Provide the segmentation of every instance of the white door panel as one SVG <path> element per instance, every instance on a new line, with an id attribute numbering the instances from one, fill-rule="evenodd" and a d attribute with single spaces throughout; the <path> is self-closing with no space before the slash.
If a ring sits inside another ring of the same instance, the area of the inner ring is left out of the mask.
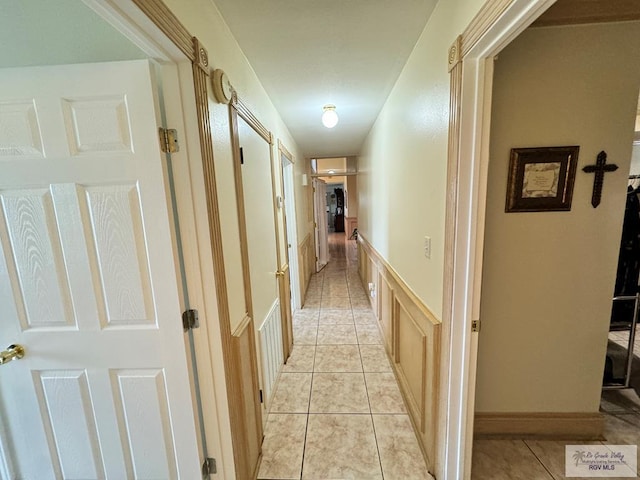
<path id="1" fill-rule="evenodd" d="M 293 163 L 285 156 L 281 155 L 283 187 L 285 202 L 285 217 L 288 247 L 288 258 L 290 267 L 291 289 L 291 299 L 292 313 L 301 307 L 300 292 L 300 280 L 298 256 L 298 250 L 297 223 L 295 203 L 294 174 L 294 168 Z"/>
<path id="2" fill-rule="evenodd" d="M 201 476 L 180 315 L 179 301 L 154 103 L 155 88 L 148 61 L 125 62 L 0 70 L 0 350 L 15 342 L 26 347 L 26 357 L 0 366 L 0 424 L 5 430 L 0 437 L 0 473 L 4 461 L 16 479 L 192 479 Z"/>
<path id="3" fill-rule="evenodd" d="M 316 234 L 316 271 L 319 272 L 329 262 L 328 243 L 328 232 L 326 194 L 326 182 L 318 179 L 314 179 L 314 186 L 315 190 L 314 199 L 314 203 L 316 227 L 315 236 Z"/>

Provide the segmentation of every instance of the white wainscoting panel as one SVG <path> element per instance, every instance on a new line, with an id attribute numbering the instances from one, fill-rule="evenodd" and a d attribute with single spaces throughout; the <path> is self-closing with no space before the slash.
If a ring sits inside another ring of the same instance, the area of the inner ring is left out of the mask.
<path id="1" fill-rule="evenodd" d="M 283 355 L 282 328 L 279 300 L 276 300 L 263 323 L 259 329 L 260 335 L 262 358 L 263 388 L 263 397 L 266 407 L 269 407 L 274 386 L 284 362 Z"/>

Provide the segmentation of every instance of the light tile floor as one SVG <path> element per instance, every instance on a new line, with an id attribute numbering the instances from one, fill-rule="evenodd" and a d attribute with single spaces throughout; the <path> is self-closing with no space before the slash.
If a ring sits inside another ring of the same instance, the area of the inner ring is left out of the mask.
<path id="1" fill-rule="evenodd" d="M 627 361 L 626 353 L 629 347 L 630 331 L 611 331 L 608 336 L 609 341 L 614 343 L 621 347 L 623 356 L 618 359 L 614 368 L 614 375 L 618 378 L 623 378 L 626 366 L 626 359 Z M 637 331 L 634 340 L 635 340 L 632 349 L 632 355 L 638 356 L 640 353 L 640 331 Z M 634 368 L 637 368 L 637 359 L 633 361 Z M 607 353 L 609 354 L 611 345 L 609 345 Z M 616 356 L 615 352 L 613 356 Z"/>
<path id="2" fill-rule="evenodd" d="M 472 480 L 559 480 L 565 478 L 565 445 L 588 444 L 640 445 L 640 400 L 634 390 L 603 391 L 600 410 L 605 415 L 605 440 L 596 442 L 539 440 L 521 439 L 475 439 L 473 447 Z"/>
<path id="3" fill-rule="evenodd" d="M 622 347 L 626 349 L 628 347 L 629 337 L 629 332 L 625 331 L 614 331 L 609 333 L 609 339 Z M 634 346 L 634 353 L 637 354 L 640 350 L 640 332 L 637 332 L 635 339 Z"/>
<path id="4" fill-rule="evenodd" d="M 391 480 L 430 479 L 400 393 L 382 344 L 376 321 L 357 273 L 355 243 L 340 241 L 342 234 L 332 234 L 330 244 L 332 260 L 324 270 L 312 277 L 303 309 L 294 314 L 294 349 L 280 376 L 267 421 L 259 479 L 380 479 Z M 565 444 L 579 443 L 522 439 L 478 439 L 474 441 L 472 480 L 564 480 Z M 601 408 L 605 416 L 605 441 L 591 443 L 640 445 L 640 400 L 631 390 L 604 393 Z"/>
<path id="5" fill-rule="evenodd" d="M 308 289 L 304 308 L 294 314 L 294 347 L 291 357 L 284 367 L 272 401 L 267 421 L 259 479 L 374 479 L 397 480 L 430 479 L 401 395 L 382 343 L 381 337 L 365 291 L 358 276 L 355 241 L 344 241 L 344 234 L 330 234 L 331 261 L 321 272 L 313 276 Z"/>

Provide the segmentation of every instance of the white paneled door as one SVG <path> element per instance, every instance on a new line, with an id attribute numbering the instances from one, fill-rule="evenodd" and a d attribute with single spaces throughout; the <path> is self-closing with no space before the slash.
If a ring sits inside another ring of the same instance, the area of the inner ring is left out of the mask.
<path id="1" fill-rule="evenodd" d="M 180 309 L 163 172 L 163 158 L 159 148 L 156 100 L 151 65 L 146 61 L 124 62 L 0 70 L 0 351 L 13 343 L 24 346 L 25 357 L 0 365 L 0 479 L 46 480 L 51 479 L 200 479 L 196 434 L 180 314 Z"/>
<path id="2" fill-rule="evenodd" d="M 329 260 L 328 237 L 328 220 L 327 213 L 326 182 L 319 179 L 313 179 L 314 195 L 314 211 L 316 226 L 315 224 L 316 247 L 316 271 L 319 272 L 325 267 Z"/>

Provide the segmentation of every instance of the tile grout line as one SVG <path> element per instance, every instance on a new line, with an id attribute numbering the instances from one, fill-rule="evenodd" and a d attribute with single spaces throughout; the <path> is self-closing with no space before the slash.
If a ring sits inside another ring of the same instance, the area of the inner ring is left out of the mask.
<path id="1" fill-rule="evenodd" d="M 369 405 L 370 414 L 369 415 L 372 427 L 374 438 L 376 445 L 376 449 L 378 456 L 378 460 L 380 468 L 381 475 L 383 480 L 384 480 L 384 469 L 383 469 L 379 443 L 372 412 L 368 389 L 366 377 L 363 372 L 364 381 L 365 385 L 365 388 L 367 392 L 367 398 Z"/>
<path id="2" fill-rule="evenodd" d="M 375 427 L 364 367 L 360 338 L 357 333 L 357 328 L 355 320 L 352 295 L 357 293 L 356 282 L 351 282 L 350 277 L 358 274 L 357 269 L 353 267 L 351 261 L 347 259 L 344 266 L 339 267 L 343 274 L 336 275 L 338 268 L 334 270 L 324 269 L 318 274 L 319 302 L 315 325 L 316 329 L 315 343 L 306 345 L 314 347 L 309 396 L 304 441 L 300 474 L 300 480 L 304 472 L 304 462 L 305 458 L 311 413 L 310 408 L 313 391 L 313 384 L 317 370 L 317 347 L 325 344 L 319 344 L 319 329 L 322 312 L 330 309 L 323 307 L 323 301 L 332 298 L 328 289 L 330 278 L 346 282 L 346 290 L 349 308 L 344 310 L 346 315 L 350 315 L 351 323 L 356 334 L 356 343 L 361 367 L 361 371 L 356 373 L 361 373 L 365 387 L 369 409 L 369 413 L 355 413 L 343 412 L 336 415 L 356 415 L 361 416 L 368 415 L 372 426 L 378 456 L 380 471 L 383 479 L 384 474 Z M 343 245 L 342 251 L 343 255 L 334 255 L 335 258 L 347 257 L 347 253 Z M 344 343 L 326 345 L 340 346 L 353 345 Z M 366 294 L 364 288 L 359 284 L 359 290 Z M 334 372 L 338 373 L 350 373 L 348 372 Z"/>
<path id="3" fill-rule="evenodd" d="M 320 302 L 318 308 L 318 315 L 316 319 L 316 330 L 315 341 L 314 345 L 316 346 L 316 352 L 317 350 L 318 341 L 319 327 L 319 321 L 320 315 L 322 311 L 322 300 L 324 296 L 324 280 L 325 280 L 323 270 L 322 273 L 322 279 L 320 289 Z M 313 370 L 315 370 L 315 354 L 314 357 L 314 365 Z M 313 380 L 313 371 L 312 373 L 312 382 Z"/>
<path id="4" fill-rule="evenodd" d="M 547 467 L 544 463 L 537 455 L 529 445 L 526 440 L 527 439 L 523 439 L 522 441 L 527 448 L 533 455 L 540 464 L 549 475 L 552 480 L 558 480 Z"/>
<path id="5" fill-rule="evenodd" d="M 322 308 L 322 299 L 324 295 L 324 271 L 322 274 L 322 280 L 320 290 L 320 303 L 318 309 L 318 315 L 316 319 L 316 332 L 314 348 L 314 356 L 312 368 L 308 403 L 306 412 L 307 420 L 306 424 L 302 458 L 300 473 L 300 479 L 302 479 L 304 468 L 304 463 L 309 426 L 310 416 L 310 407 L 312 395 L 315 370 L 315 365 L 317 353 L 319 325 L 319 319 Z"/>
<path id="6" fill-rule="evenodd" d="M 322 300 L 324 281 L 324 275 L 323 273 L 320 289 L 320 304 L 318 307 L 318 315 L 316 318 L 316 333 L 314 347 L 313 359 L 311 371 L 311 378 L 309 394 L 309 398 L 307 408 L 306 416 L 305 433 L 303 441 L 302 457 L 301 462 L 300 468 L 299 479 L 302 479 L 304 468 L 304 461 L 306 449 L 307 438 L 309 426 L 309 416 L 311 397 L 313 386 L 313 377 L 315 369 L 315 362 L 317 350 L 317 340 L 319 321 L 319 317 L 321 309 L 322 304 Z"/>
<path id="7" fill-rule="evenodd" d="M 313 390 L 313 382 L 315 370 L 315 364 L 317 352 L 317 329 L 316 331 L 316 343 L 314 347 L 314 351 L 310 385 L 309 396 L 306 415 L 307 419 L 305 430 L 305 434 L 303 442 L 303 448 L 301 465 L 300 470 L 300 478 L 301 480 L 304 470 L 304 463 L 306 448 L 307 439 L 309 426 L 310 414 L 310 409 L 311 397 Z M 322 297 L 322 291 L 321 293 L 321 299 Z M 319 316 L 318 319 L 319 322 Z"/>
<path id="8" fill-rule="evenodd" d="M 300 479 L 302 475 L 302 471 L 304 463 L 304 457 L 306 442 L 306 437 L 308 429 L 308 413 L 309 405 L 306 412 L 305 433 L 303 443 L 303 447 L 301 463 L 300 470 L 298 477 Z M 317 330 L 319 311 L 320 306 L 318 306 L 318 315 L 315 322 L 316 324 L 316 343 L 313 344 L 314 348 L 311 372 L 312 378 L 313 380 L 313 368 L 315 361 L 315 350 L 317 342 Z M 297 346 L 307 346 L 304 344 L 295 344 L 295 338 L 294 341 L 294 348 Z M 322 295 L 322 285 L 320 285 L 320 302 Z M 311 380 L 310 387 L 309 402 L 310 400 L 312 382 Z M 306 293 L 305 291 L 305 300 L 308 295 L 308 288 Z M 306 372 L 288 372 L 291 373 L 308 373 Z M 304 310 L 304 302 L 301 310 Z M 272 413 L 268 412 L 268 417 Z M 293 312 L 293 317 L 296 312 Z"/>
<path id="9" fill-rule="evenodd" d="M 324 289 L 324 272 L 322 272 L 322 279 L 320 289 L 320 303 L 318 307 L 318 313 L 316 319 L 316 331 L 314 347 L 314 357 L 311 374 L 311 380 L 310 384 L 309 397 L 307 405 L 307 419 L 303 449 L 303 454 L 301 466 L 300 477 L 301 479 L 303 474 L 304 468 L 304 455 L 305 457 L 307 438 L 309 425 L 310 415 L 310 410 L 311 398 L 313 390 L 313 384 L 315 369 L 315 364 L 317 352 L 317 347 L 318 345 L 317 340 L 319 328 L 319 321 L 320 313 L 322 309 L 322 301 Z"/>
<path id="10" fill-rule="evenodd" d="M 364 371 L 364 365 L 362 361 L 362 356 L 360 348 L 361 345 L 358 338 L 358 350 L 360 354 L 360 357 L 363 370 L 363 378 L 366 392 L 367 396 L 367 400 L 369 407 L 369 415 L 376 445 L 376 449 L 378 456 L 378 460 L 380 468 L 381 475 L 383 480 L 384 480 L 384 472 L 382 464 L 380 449 L 377 435 L 374 421 L 373 420 L 373 415 L 371 406 L 371 402 L 367 382 L 367 378 Z"/>
<path id="11" fill-rule="evenodd" d="M 299 479 L 302 479 L 303 472 L 304 468 L 304 461 L 306 449 L 306 445 L 308 432 L 309 424 L 309 412 L 307 412 L 306 417 L 305 432 L 303 442 L 302 456 L 300 468 Z"/>

